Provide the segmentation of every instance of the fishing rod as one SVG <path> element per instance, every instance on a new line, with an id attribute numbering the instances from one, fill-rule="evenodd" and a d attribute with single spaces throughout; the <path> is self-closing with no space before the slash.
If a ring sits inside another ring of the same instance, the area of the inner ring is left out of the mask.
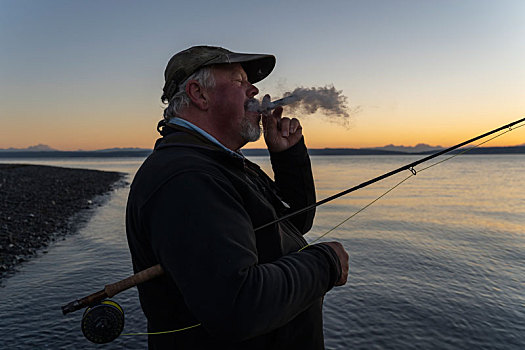
<path id="1" fill-rule="evenodd" d="M 135 274 L 121 281 L 107 285 L 101 290 L 85 297 L 69 303 L 61 308 L 63 315 L 87 307 L 82 319 L 81 328 L 86 338 L 95 343 L 107 343 L 117 338 L 123 330 L 124 324 L 124 314 L 121 307 L 117 303 L 107 299 L 123 291 L 164 274 L 162 267 L 158 264 Z M 405 170 L 411 171 L 412 175 L 416 174 L 415 166 L 450 152 L 468 144 L 506 129 L 512 130 L 514 125 L 524 122 L 525 118 L 518 120 L 490 131 L 448 148 L 369 180 L 319 201 L 313 204 L 293 212 L 254 229 L 257 231 L 315 208 L 333 200 L 396 174 Z M 200 324 L 171 331 L 155 333 L 160 334 L 181 331 L 199 326 Z"/>
<path id="2" fill-rule="evenodd" d="M 417 173 L 414 167 L 420 164 L 447 153 L 478 140 L 503 130 L 512 128 L 515 125 L 525 121 L 525 117 L 521 119 L 495 129 L 443 150 L 430 155 L 426 157 L 379 176 L 364 182 L 351 188 L 342 191 L 308 206 L 293 212 L 256 228 L 255 230 L 259 230 L 265 228 L 274 224 L 310 210 L 352 192 L 365 187 L 396 174 L 405 170 L 410 170 L 414 175 Z"/>

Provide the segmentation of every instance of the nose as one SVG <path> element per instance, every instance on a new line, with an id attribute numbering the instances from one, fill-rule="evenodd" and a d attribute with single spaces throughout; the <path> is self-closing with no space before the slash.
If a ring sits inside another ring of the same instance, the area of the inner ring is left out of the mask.
<path id="1" fill-rule="evenodd" d="M 249 88 L 248 88 L 246 93 L 249 98 L 252 98 L 258 94 L 259 92 L 258 88 L 253 85 L 254 84 L 249 84 Z"/>

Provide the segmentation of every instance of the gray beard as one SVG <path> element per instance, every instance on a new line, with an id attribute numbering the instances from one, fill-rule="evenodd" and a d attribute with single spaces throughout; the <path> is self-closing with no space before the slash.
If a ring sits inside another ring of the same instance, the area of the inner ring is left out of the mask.
<path id="1" fill-rule="evenodd" d="M 244 141 L 249 142 L 254 142 L 258 140 L 260 138 L 261 134 L 261 127 L 259 124 L 255 125 L 250 121 L 248 117 L 246 117 L 242 119 L 241 124 L 241 129 L 240 134 Z"/>

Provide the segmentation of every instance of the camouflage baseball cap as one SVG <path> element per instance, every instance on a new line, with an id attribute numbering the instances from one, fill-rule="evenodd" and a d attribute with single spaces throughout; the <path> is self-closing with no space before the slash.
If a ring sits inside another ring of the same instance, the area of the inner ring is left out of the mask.
<path id="1" fill-rule="evenodd" d="M 258 54 L 236 53 L 220 47 L 206 46 L 195 46 L 175 54 L 169 61 L 164 74 L 165 78 L 165 84 L 163 88 L 164 95 L 169 101 L 176 93 L 179 85 L 199 68 L 216 64 L 240 63 L 247 74 L 248 80 L 252 84 L 260 81 L 270 74 L 274 67 L 276 60 L 273 55 L 263 54 Z"/>

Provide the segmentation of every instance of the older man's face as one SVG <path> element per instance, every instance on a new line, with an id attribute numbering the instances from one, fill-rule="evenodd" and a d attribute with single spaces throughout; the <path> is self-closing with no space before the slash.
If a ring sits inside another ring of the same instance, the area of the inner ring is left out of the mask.
<path id="1" fill-rule="evenodd" d="M 226 64 L 212 67 L 216 85 L 210 92 L 210 108 L 212 108 L 213 115 L 224 134 L 226 134 L 230 141 L 240 144 L 239 148 L 246 143 L 257 140 L 261 135 L 260 122 L 261 117 L 259 113 L 246 110 L 246 104 L 248 100 L 258 94 L 258 89 L 249 82 L 245 72 L 240 64 Z"/>

